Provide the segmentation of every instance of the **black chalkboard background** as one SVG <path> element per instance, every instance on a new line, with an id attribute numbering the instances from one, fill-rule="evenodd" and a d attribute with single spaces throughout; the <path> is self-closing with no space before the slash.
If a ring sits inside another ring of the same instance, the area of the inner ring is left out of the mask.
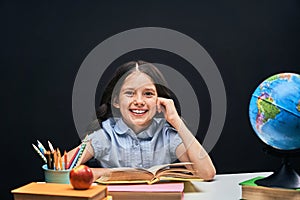
<path id="1" fill-rule="evenodd" d="M 157 1 L 61 1 L 57 2 L 42 0 L 38 1 L 0 1 L 0 37 L 1 51 L 0 55 L 1 77 L 1 124 L 2 130 L 0 199 L 13 199 L 10 190 L 32 181 L 43 180 L 41 167 L 42 161 L 30 145 L 38 139 L 45 144 L 48 140 L 61 149 L 70 149 L 80 142 L 74 125 L 72 113 L 72 89 L 77 72 L 85 58 L 93 48 L 109 37 L 125 30 L 141 27 L 162 27 L 172 29 L 188 35 L 202 45 L 217 65 L 225 84 L 227 99 L 227 114 L 225 124 L 219 141 L 210 153 L 219 174 L 275 170 L 280 164 L 281 160 L 263 152 L 264 146 L 252 130 L 248 117 L 248 106 L 251 95 L 260 82 L 271 75 L 281 72 L 300 72 L 299 48 L 300 44 L 300 2 L 296 0 L 282 1 L 271 0 L 251 1 Z M 175 68 L 186 64 L 184 60 L 175 55 L 160 50 L 142 50 L 129 53 L 121 57 L 115 64 L 132 59 L 142 59 L 166 64 Z M 187 66 L 184 73 L 196 85 L 197 92 L 201 94 L 201 116 L 200 131 L 196 137 L 201 141 L 209 123 L 210 112 L 207 108 L 210 102 L 207 89 L 201 87 L 201 77 L 194 76 Z M 295 157 L 291 159 L 294 167 L 300 172 L 300 158 Z"/>

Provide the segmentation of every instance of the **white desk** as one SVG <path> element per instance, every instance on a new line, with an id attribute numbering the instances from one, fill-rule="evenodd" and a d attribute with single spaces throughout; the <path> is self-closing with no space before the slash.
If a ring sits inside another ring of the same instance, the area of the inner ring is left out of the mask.
<path id="1" fill-rule="evenodd" d="M 193 182 L 194 188 L 200 192 L 185 192 L 184 196 L 184 200 L 199 200 L 203 199 L 208 200 L 237 200 L 241 199 L 241 186 L 239 186 L 239 183 L 245 180 L 253 178 L 259 176 L 268 176 L 273 173 L 269 172 L 261 172 L 257 173 L 250 173 L 230 174 L 216 175 L 215 179 L 213 181 L 209 182 Z"/>

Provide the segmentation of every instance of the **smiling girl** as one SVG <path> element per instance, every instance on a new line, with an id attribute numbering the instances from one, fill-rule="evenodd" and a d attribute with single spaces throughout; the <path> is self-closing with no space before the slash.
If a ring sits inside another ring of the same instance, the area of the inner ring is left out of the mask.
<path id="1" fill-rule="evenodd" d="M 169 89 L 163 76 L 160 72 L 153 64 L 141 61 L 127 63 L 119 67 L 104 92 L 102 98 L 97 114 L 97 120 L 98 130 L 91 133 L 88 137 L 91 141 L 88 145 L 88 151 L 82 161 L 84 163 L 94 157 L 98 160 L 103 168 L 92 168 L 95 179 L 99 178 L 108 168 L 117 167 L 141 167 L 148 168 L 155 165 L 171 163 L 178 159 L 182 162 L 193 162 L 192 167 L 196 175 L 206 180 L 212 180 L 216 172 L 213 164 L 209 156 L 184 123 L 180 115 L 176 105 L 177 100 Z M 74 154 L 75 149 L 68 153 L 68 158 Z"/>

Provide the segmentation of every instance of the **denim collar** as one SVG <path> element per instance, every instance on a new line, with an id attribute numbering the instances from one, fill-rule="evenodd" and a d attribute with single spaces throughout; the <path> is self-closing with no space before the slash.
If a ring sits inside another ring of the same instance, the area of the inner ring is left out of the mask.
<path id="1" fill-rule="evenodd" d="M 146 129 L 141 132 L 137 134 L 135 134 L 133 130 L 127 126 L 127 125 L 123 120 L 122 118 L 115 119 L 116 122 L 114 128 L 115 132 L 120 135 L 125 134 L 132 134 L 136 135 L 137 138 L 144 139 L 148 139 L 152 138 L 155 134 L 156 132 L 160 131 L 165 123 L 165 119 L 159 118 L 153 118 L 152 122 Z"/>

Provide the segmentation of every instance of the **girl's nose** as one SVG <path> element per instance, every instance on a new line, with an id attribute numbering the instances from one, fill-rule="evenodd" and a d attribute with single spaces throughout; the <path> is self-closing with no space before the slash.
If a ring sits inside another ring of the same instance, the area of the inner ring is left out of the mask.
<path id="1" fill-rule="evenodd" d="M 145 105 L 145 102 L 142 96 L 142 95 L 137 94 L 136 97 L 133 102 L 135 106 L 136 105 L 140 105 L 138 106 L 143 105 L 141 106 Z"/>
<path id="2" fill-rule="evenodd" d="M 145 101 L 137 101 L 135 100 L 133 101 L 134 105 L 139 106 L 144 106 L 145 105 Z"/>

